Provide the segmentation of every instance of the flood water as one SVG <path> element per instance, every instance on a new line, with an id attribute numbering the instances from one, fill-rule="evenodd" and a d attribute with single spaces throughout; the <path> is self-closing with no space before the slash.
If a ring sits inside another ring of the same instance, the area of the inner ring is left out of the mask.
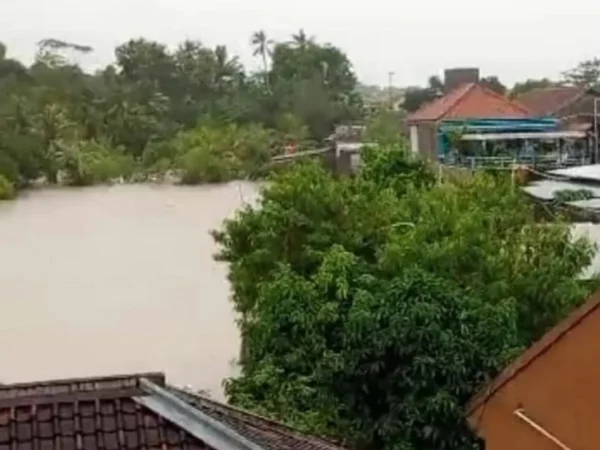
<path id="1" fill-rule="evenodd" d="M 212 257 L 216 247 L 209 233 L 246 201 L 256 199 L 256 187 L 248 183 L 232 183 L 227 185 L 196 187 L 137 185 L 31 191 L 16 201 L 0 203 L 0 340 L 0 383 L 148 371 L 164 371 L 171 383 L 209 390 L 215 398 L 221 397 L 221 381 L 234 373 L 239 346 L 224 265 L 214 262 Z"/>

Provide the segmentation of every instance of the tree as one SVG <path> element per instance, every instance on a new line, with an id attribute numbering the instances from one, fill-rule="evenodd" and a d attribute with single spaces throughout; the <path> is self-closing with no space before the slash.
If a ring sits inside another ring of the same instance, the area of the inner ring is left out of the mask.
<path id="1" fill-rule="evenodd" d="M 426 88 L 414 87 L 409 87 L 406 91 L 403 107 L 406 111 L 411 113 L 416 111 L 425 104 L 443 95 L 443 84 L 439 77 L 435 76 L 431 76 L 428 80 L 428 85 Z"/>
<path id="2" fill-rule="evenodd" d="M 512 357 L 582 301 L 589 291 L 576 278 L 591 260 L 593 250 L 586 240 L 573 241 L 567 225 L 559 221 L 539 225 L 529 201 L 505 179 L 480 176 L 461 178 L 437 186 L 428 166 L 405 158 L 406 150 L 386 146 L 364 153 L 364 167 L 356 177 L 335 179 L 315 165 L 300 165 L 279 176 L 264 189 L 257 208 L 247 207 L 214 235 L 221 249 L 218 258 L 229 263 L 233 297 L 243 341 L 240 377 L 229 380 L 226 387 L 230 402 L 291 423 L 306 430 L 344 439 L 350 448 L 397 449 L 473 449 L 474 441 L 464 422 L 463 412 L 467 400 Z"/>
<path id="3" fill-rule="evenodd" d="M 263 64 L 263 68 L 265 76 L 265 84 L 269 87 L 268 70 L 268 58 L 271 54 L 271 48 L 274 43 L 273 40 L 269 39 L 266 34 L 264 30 L 259 30 L 252 35 L 251 42 L 254 48 L 253 52 L 253 56 L 260 56 L 262 60 Z"/>
<path id="4" fill-rule="evenodd" d="M 566 83 L 571 85 L 588 88 L 593 88 L 600 85 L 600 58 L 594 58 L 592 59 L 581 62 L 574 68 L 563 73 L 563 78 Z"/>
<path id="5" fill-rule="evenodd" d="M 311 37 L 307 36 L 304 30 L 305 29 L 300 29 L 297 33 L 292 35 L 292 41 L 298 48 L 303 50 L 307 48 L 309 45 L 314 43 L 314 39 L 311 35 Z"/>
<path id="6" fill-rule="evenodd" d="M 480 83 L 484 86 L 493 91 L 503 96 L 507 93 L 507 89 L 500 81 L 497 76 L 489 76 L 481 79 Z"/>
<path id="7" fill-rule="evenodd" d="M 298 34 L 299 43 L 279 43 L 273 48 L 271 70 L 269 76 L 274 97 L 277 99 L 278 114 L 291 113 L 308 126 L 313 138 L 322 139 L 332 131 L 334 124 L 357 117 L 361 107 L 359 95 L 355 91 L 357 81 L 350 62 L 345 54 L 338 48 L 328 44 L 320 45 L 308 38 L 303 33 Z"/>
<path id="8" fill-rule="evenodd" d="M 554 87 L 560 84 L 547 78 L 541 79 L 528 79 L 522 82 L 517 82 L 513 87 L 510 92 L 510 98 L 517 98 L 521 95 L 536 89 L 540 89 L 545 88 Z"/>

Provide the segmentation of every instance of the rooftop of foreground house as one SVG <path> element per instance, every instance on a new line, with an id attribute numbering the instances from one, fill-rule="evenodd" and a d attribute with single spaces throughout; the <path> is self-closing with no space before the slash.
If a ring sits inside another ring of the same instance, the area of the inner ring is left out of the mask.
<path id="1" fill-rule="evenodd" d="M 143 449 L 265 450 L 341 450 L 338 445 L 320 438 L 306 435 L 282 424 L 213 400 L 198 394 L 167 385 L 163 373 L 138 374 L 25 383 L 0 386 L 0 450 Z"/>

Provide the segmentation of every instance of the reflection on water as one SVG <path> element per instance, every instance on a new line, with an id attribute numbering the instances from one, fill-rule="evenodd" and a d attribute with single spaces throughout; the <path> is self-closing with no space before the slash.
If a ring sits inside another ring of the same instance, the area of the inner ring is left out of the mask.
<path id="1" fill-rule="evenodd" d="M 165 370 L 170 381 L 209 390 L 219 398 L 222 378 L 231 375 L 239 344 L 224 266 L 213 261 L 212 256 L 216 248 L 208 231 L 217 227 L 245 201 L 255 199 L 256 189 L 251 183 L 189 188 L 184 187 L 139 185 L 34 191 L 15 202 L 0 204 L 0 340 L 1 382 L 7 382 L 157 370 Z"/>

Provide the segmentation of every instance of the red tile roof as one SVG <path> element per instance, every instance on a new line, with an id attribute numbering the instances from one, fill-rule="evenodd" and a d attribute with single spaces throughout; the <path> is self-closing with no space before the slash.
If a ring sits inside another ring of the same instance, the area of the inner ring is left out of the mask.
<path id="1" fill-rule="evenodd" d="M 517 101 L 532 111 L 535 115 L 542 116 L 550 116 L 577 100 L 587 92 L 586 88 L 567 86 L 562 87 L 552 87 L 535 89 L 518 97 Z"/>
<path id="2" fill-rule="evenodd" d="M 425 105 L 408 117 L 408 122 L 435 121 L 443 119 L 495 118 L 518 118 L 527 117 L 531 115 L 529 110 L 523 106 L 479 84 L 469 83 L 458 87 L 444 96 Z"/>
<path id="3" fill-rule="evenodd" d="M 500 389 L 524 370 L 539 357 L 543 356 L 550 348 L 567 334 L 571 330 L 577 326 L 591 314 L 597 311 L 600 306 L 600 290 L 593 295 L 581 306 L 574 311 L 530 347 L 507 367 L 488 385 L 470 400 L 467 409 L 468 416 L 472 413 L 481 405 L 496 394 Z"/>
<path id="4" fill-rule="evenodd" d="M 303 435 L 283 425 L 199 396 L 165 385 L 164 375 L 157 373 L 20 384 L 0 386 L 0 450 L 112 450 L 131 449 L 248 450 L 340 450 L 337 446 L 321 439 Z"/>

